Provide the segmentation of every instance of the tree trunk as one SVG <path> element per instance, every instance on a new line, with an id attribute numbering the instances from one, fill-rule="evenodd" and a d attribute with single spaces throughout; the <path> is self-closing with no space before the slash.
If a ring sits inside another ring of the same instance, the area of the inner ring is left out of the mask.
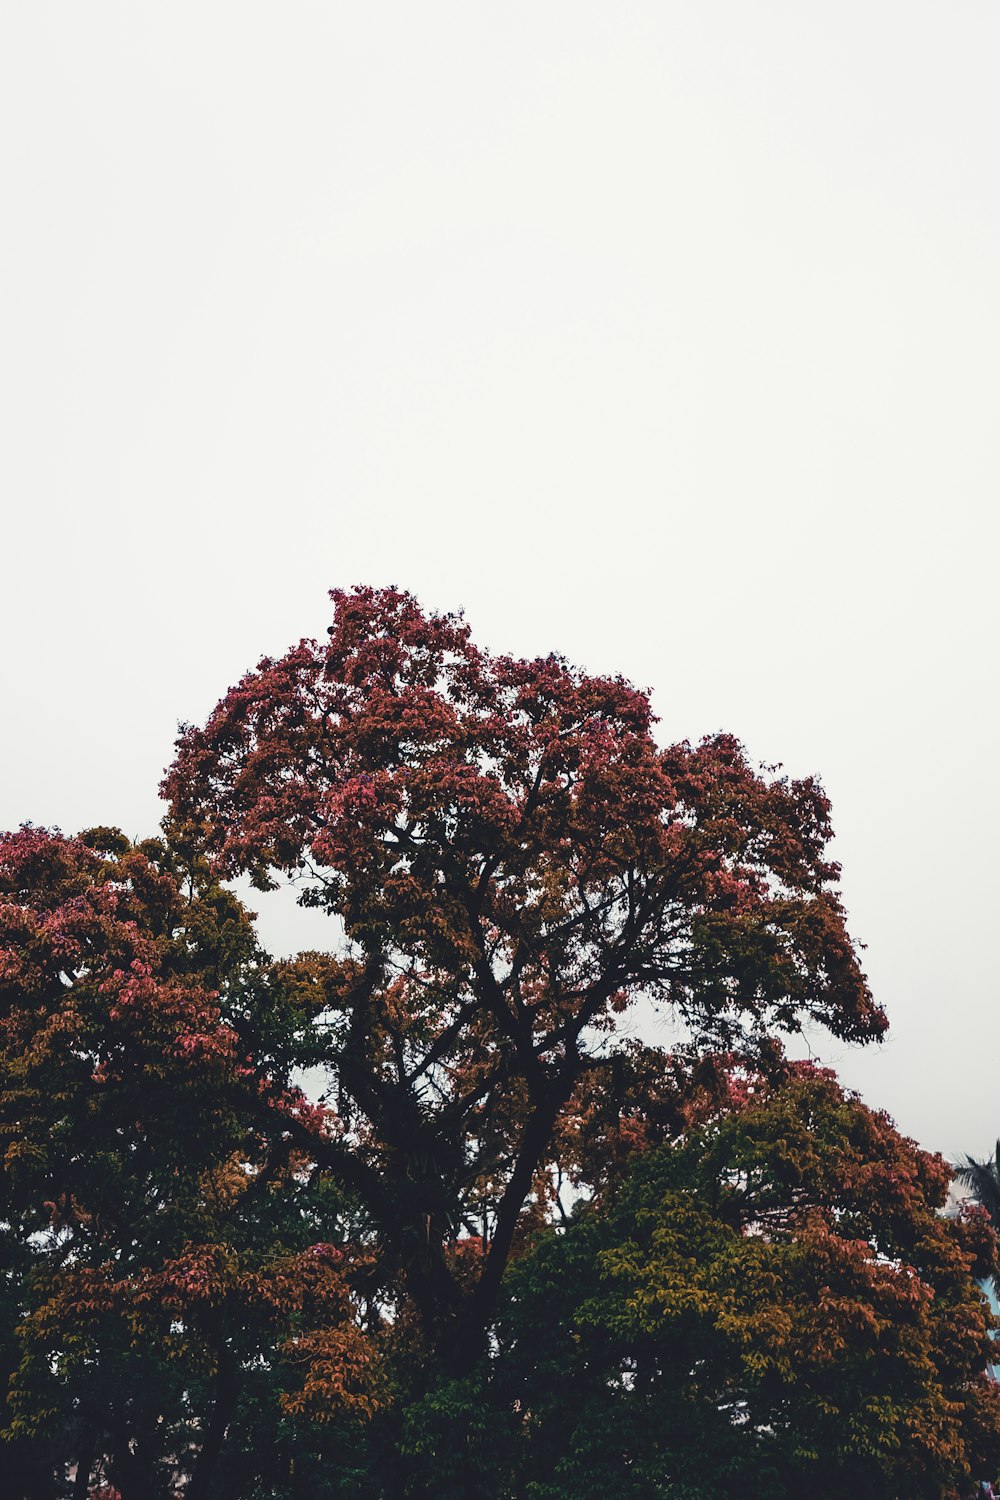
<path id="1" fill-rule="evenodd" d="M 90 1487 L 90 1479 L 96 1454 L 97 1438 L 97 1427 L 92 1427 L 81 1435 L 77 1464 L 72 1493 L 75 1500 L 87 1500 Z"/>
<path id="2" fill-rule="evenodd" d="M 218 1355 L 214 1404 L 186 1494 L 186 1500 L 209 1500 L 213 1493 L 212 1486 L 213 1477 L 236 1402 L 237 1392 L 237 1379 L 236 1364 L 230 1350 L 223 1346 Z"/>

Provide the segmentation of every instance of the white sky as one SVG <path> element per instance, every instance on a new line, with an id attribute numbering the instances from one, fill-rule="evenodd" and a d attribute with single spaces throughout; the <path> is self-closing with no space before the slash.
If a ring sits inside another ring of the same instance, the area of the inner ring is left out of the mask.
<path id="1" fill-rule="evenodd" d="M 395 581 L 436 607 L 464 606 L 481 643 L 533 654 L 558 648 L 582 665 L 653 686 L 665 738 L 732 728 L 755 756 L 821 775 L 833 798 L 846 901 L 893 1038 L 875 1054 L 814 1041 L 822 1056 L 927 1146 L 985 1155 L 1000 1132 L 996 955 L 996 496 L 1000 337 L 1000 13 L 992 3 L 677 3 L 305 3 L 33 0 L 0 10 L 2 630 L 0 825 L 118 823 L 134 835 L 153 831 L 177 719 L 200 719 L 256 655 L 325 628 L 327 587 Z M 267 918 L 275 942 L 298 943 L 298 926 L 282 911 Z"/>

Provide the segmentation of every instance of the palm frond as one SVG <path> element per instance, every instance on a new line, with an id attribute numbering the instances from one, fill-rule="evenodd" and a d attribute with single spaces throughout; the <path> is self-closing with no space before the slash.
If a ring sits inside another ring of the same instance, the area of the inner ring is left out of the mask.
<path id="1" fill-rule="evenodd" d="M 968 1189 L 971 1195 L 985 1210 L 995 1230 L 1000 1234 L 1000 1139 L 997 1140 L 994 1158 L 981 1160 L 965 1155 L 954 1169 L 954 1178 Z M 990 1277 L 995 1296 L 1000 1302 L 1000 1269 Z"/>

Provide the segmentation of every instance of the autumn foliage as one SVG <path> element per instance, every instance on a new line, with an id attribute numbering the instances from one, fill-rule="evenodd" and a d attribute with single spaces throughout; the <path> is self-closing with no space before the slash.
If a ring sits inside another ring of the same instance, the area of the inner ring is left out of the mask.
<path id="1" fill-rule="evenodd" d="M 0 1332 L 12 1493 L 33 1500 L 70 1495 L 229 1497 L 594 1494 L 707 1496 L 737 1477 L 754 1494 L 895 1494 L 958 1495 L 968 1477 L 997 1468 L 997 1406 L 985 1365 L 990 1318 L 972 1277 L 993 1267 L 992 1233 L 978 1221 L 939 1217 L 949 1174 L 823 1074 L 786 1064 L 777 1037 L 812 1021 L 850 1042 L 876 1040 L 886 1024 L 865 983 L 836 890 L 828 803 L 818 783 L 754 768 L 731 735 L 662 747 L 646 696 L 621 679 L 588 677 L 554 655 L 529 662 L 482 651 L 460 617 L 427 614 L 406 593 L 336 591 L 330 636 L 264 660 L 225 696 L 203 727 L 185 727 L 162 789 L 169 803 L 161 837 L 135 844 L 111 829 L 70 837 L 29 826 L 0 838 L 0 984 L 3 1297 Z M 262 891 L 284 880 L 331 919 L 329 948 L 275 963 L 260 947 L 249 914 L 224 882 L 244 874 Z M 672 1020 L 669 1050 L 635 1036 L 638 1005 Z"/>
<path id="2" fill-rule="evenodd" d="M 514 1269 L 499 1329 L 504 1377 L 531 1395 L 519 1460 L 542 1494 L 556 1496 L 752 1493 L 757 1496 L 914 1497 L 961 1493 L 964 1477 L 994 1464 L 999 1391 L 984 1371 L 990 1348 L 988 1323 L 969 1267 L 988 1265 L 993 1251 L 980 1219 L 941 1218 L 949 1177 L 947 1165 L 899 1136 L 888 1119 L 841 1092 L 831 1073 L 796 1064 L 769 1078 L 740 1073 L 745 1088 L 683 1137 L 657 1149 L 637 1152 L 623 1177 L 578 1211 L 563 1234 L 546 1233 Z"/>

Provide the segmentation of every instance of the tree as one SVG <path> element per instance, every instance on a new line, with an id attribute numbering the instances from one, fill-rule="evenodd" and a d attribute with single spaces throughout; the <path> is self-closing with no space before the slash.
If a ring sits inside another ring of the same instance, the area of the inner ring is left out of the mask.
<path id="1" fill-rule="evenodd" d="M 495 1381 L 505 1394 L 516 1391 L 522 1419 L 510 1492 L 543 1497 L 706 1497 L 734 1491 L 773 1500 L 805 1494 L 824 1500 L 964 1496 L 972 1474 L 996 1473 L 1000 1462 L 1000 1387 L 985 1374 L 991 1319 L 971 1273 L 995 1265 L 995 1241 L 981 1221 L 940 1216 L 951 1172 L 941 1158 L 922 1152 L 821 1070 L 798 1064 L 780 1080 L 737 1070 L 729 1101 L 671 1145 L 633 1152 L 630 1170 L 594 1200 L 580 1206 L 564 1233 L 547 1232 L 511 1270 L 508 1302 L 499 1319 Z"/>
<path id="2" fill-rule="evenodd" d="M 203 728 L 186 728 L 163 788 L 171 803 L 170 837 L 204 851 L 222 877 L 247 872 L 262 889 L 281 877 L 297 882 L 303 901 L 339 918 L 340 944 L 301 971 L 316 993 L 338 1133 L 296 1132 L 304 1150 L 363 1204 L 386 1257 L 419 1309 L 427 1338 L 457 1373 L 472 1367 L 482 1350 L 506 1267 L 573 1092 L 615 1065 L 617 1020 L 641 994 L 674 1010 L 699 1044 L 749 1045 L 770 1027 L 795 1030 L 807 1016 L 856 1041 L 877 1038 L 886 1023 L 867 990 L 833 885 L 839 870 L 825 857 L 830 807 L 817 782 L 757 774 L 729 735 L 660 749 L 647 696 L 619 678 L 590 678 L 555 655 L 527 662 L 477 649 L 459 616 L 426 614 L 405 592 L 359 589 L 332 594 L 336 611 L 326 647 L 305 639 L 281 658 L 264 660 L 223 698 Z M 483 1259 L 470 1286 L 449 1268 L 448 1251 L 464 1230 L 479 1234 Z"/>
<path id="3" fill-rule="evenodd" d="M 336 592 L 328 643 L 305 641 L 247 673 L 201 727 L 185 727 L 163 788 L 171 804 L 161 838 L 134 844 L 112 829 L 71 838 L 31 827 L 0 837 L 0 1107 L 3 1278 L 0 1347 L 8 1376 L 5 1435 L 23 1470 L 21 1500 L 61 1500 L 102 1483 L 128 1499 L 172 1493 L 243 1500 L 514 1493 L 537 1482 L 497 1455 L 525 1453 L 543 1475 L 551 1442 L 528 1423 L 518 1380 L 542 1411 L 520 1307 L 531 1301 L 516 1266 L 562 1265 L 546 1231 L 558 1221 L 590 1284 L 592 1233 L 621 1237 L 615 1208 L 632 1159 L 687 1163 L 693 1253 L 714 1254 L 717 1187 L 684 1156 L 683 1142 L 740 1112 L 745 1079 L 784 1075 L 775 1033 L 818 1021 L 844 1040 L 875 1040 L 886 1026 L 858 965 L 828 857 L 829 805 L 819 784 L 753 768 L 731 735 L 661 747 L 647 696 L 619 678 L 589 677 L 555 656 L 526 661 L 481 651 L 458 616 L 427 614 L 404 592 Z M 330 948 L 274 963 L 258 946 L 250 916 L 222 882 L 244 872 L 263 890 L 284 879 L 330 918 Z M 967 1404 L 966 1343 L 978 1337 L 976 1291 L 965 1301 L 958 1256 L 949 1293 L 967 1323 L 940 1389 Z M 635 1039 L 631 1010 L 642 999 L 683 1028 L 670 1050 Z M 558 1341 L 575 1271 L 569 1261 L 548 1323 Z M 322 1098 L 305 1097 L 301 1070 L 323 1077 Z M 657 1377 L 664 1402 L 677 1360 Z M 926 1338 L 951 1336 L 931 1318 Z"/>
<path id="4" fill-rule="evenodd" d="M 158 840 L 135 847 L 117 831 L 100 829 L 75 839 L 28 827 L 0 839 L 0 981 L 2 1210 L 8 1244 L 4 1310 L 9 1439 L 48 1460 L 23 1480 L 26 1495 L 50 1496 L 53 1463 L 75 1464 L 77 1495 L 99 1470 L 127 1500 L 171 1495 L 185 1475 L 191 1500 L 210 1492 L 224 1434 L 237 1409 L 242 1372 L 296 1337 L 303 1319 L 314 1347 L 335 1341 L 347 1377 L 324 1391 L 331 1408 L 366 1396 L 366 1355 L 349 1303 L 339 1248 L 314 1243 L 317 1206 L 330 1236 L 339 1208 L 302 1176 L 305 1165 L 283 1125 L 315 1113 L 279 1069 L 302 1017 L 265 969 L 245 911 L 197 862 L 185 865 Z"/>
<path id="5" fill-rule="evenodd" d="M 991 1159 L 979 1160 L 967 1155 L 954 1170 L 956 1180 L 968 1188 L 973 1198 L 985 1211 L 994 1229 L 1000 1229 L 1000 1140 L 998 1140 L 995 1156 Z M 991 1279 L 995 1294 L 1000 1296 L 1000 1272 L 994 1272 Z"/>

